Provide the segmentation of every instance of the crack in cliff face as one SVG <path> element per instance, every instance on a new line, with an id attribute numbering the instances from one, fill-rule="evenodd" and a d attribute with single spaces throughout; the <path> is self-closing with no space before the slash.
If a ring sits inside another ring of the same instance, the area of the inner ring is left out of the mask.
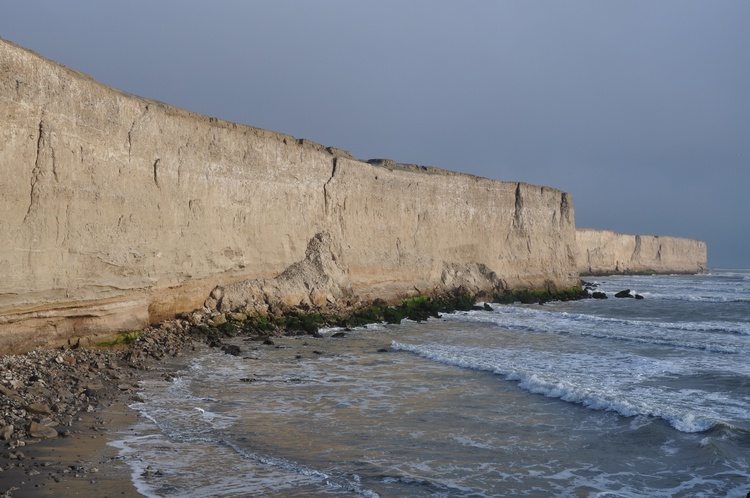
<path id="1" fill-rule="evenodd" d="M 57 161 L 54 147 L 50 147 L 51 162 L 51 166 L 53 177 L 56 183 L 59 183 L 59 179 L 57 165 Z"/>
<path id="2" fill-rule="evenodd" d="M 131 161 L 132 147 L 132 136 L 138 123 L 144 118 L 149 111 L 149 105 L 145 105 L 144 109 L 139 116 L 134 119 L 129 130 L 127 134 L 128 161 L 129 165 Z"/>
<path id="3" fill-rule="evenodd" d="M 637 261 L 640 257 L 642 245 L 642 239 L 640 235 L 636 235 L 635 238 L 635 246 L 633 252 L 631 256 L 631 261 Z"/>
<path id="4" fill-rule="evenodd" d="M 513 220 L 513 226 L 515 230 L 523 231 L 525 227 L 524 228 L 523 211 L 523 207 L 524 203 L 521 188 L 521 183 L 518 183 L 515 192 L 515 206 Z"/>
<path id="5" fill-rule="evenodd" d="M 332 171 L 330 176 L 323 186 L 324 200 L 325 210 L 325 214 L 329 216 L 330 202 L 331 202 L 330 195 L 328 191 L 328 187 L 331 182 L 336 174 L 338 165 L 338 158 L 334 157 L 332 160 Z"/>
<path id="6" fill-rule="evenodd" d="M 130 129 L 127 134 L 128 162 L 129 163 L 131 162 L 132 144 L 132 134 L 135 127 L 136 123 L 137 120 L 134 120 L 132 124 Z"/>
<path id="7" fill-rule="evenodd" d="M 177 184 L 178 188 L 182 186 L 183 182 L 183 171 L 185 159 L 187 157 L 189 157 L 189 150 L 191 149 L 192 145 L 189 139 L 187 139 L 184 145 L 180 146 L 178 150 L 177 178 Z M 244 156 L 243 158 L 243 163 L 247 162 Z M 247 152 L 244 153 L 247 155 Z"/>
<path id="8" fill-rule="evenodd" d="M 412 237 L 413 236 L 415 247 L 418 243 L 419 238 L 418 235 L 420 231 L 424 225 L 429 223 L 428 218 L 428 212 L 417 213 L 416 225 Z"/>
<path id="9" fill-rule="evenodd" d="M 39 181 L 42 175 L 42 160 L 41 156 L 46 145 L 46 134 L 44 121 L 40 120 L 38 128 L 38 133 L 35 158 L 30 181 L 29 205 L 23 221 L 25 223 L 31 214 L 34 207 L 37 204 L 39 195 Z"/>
<path id="10" fill-rule="evenodd" d="M 159 181 L 159 171 L 160 159 L 156 159 L 154 163 L 153 164 L 153 178 L 155 185 L 159 188 L 161 188 Z"/>
<path id="11" fill-rule="evenodd" d="M 560 207 L 561 221 L 566 220 L 564 221 L 570 222 L 570 199 L 568 194 L 563 192 L 561 195 Z"/>

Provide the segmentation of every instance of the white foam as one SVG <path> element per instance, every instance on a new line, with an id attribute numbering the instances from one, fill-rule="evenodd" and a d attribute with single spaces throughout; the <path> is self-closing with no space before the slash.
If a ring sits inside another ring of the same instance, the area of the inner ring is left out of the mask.
<path id="1" fill-rule="evenodd" d="M 668 300 L 714 303 L 741 302 L 750 302 L 749 286 L 750 280 L 750 274 L 743 271 L 717 271 L 706 275 L 654 276 L 614 276 L 601 283 L 597 290 L 611 295 L 620 290 L 629 288 L 651 300 Z"/>
<path id="2" fill-rule="evenodd" d="M 682 373 L 680 364 L 666 360 L 650 359 L 625 355 L 609 354 L 597 356 L 533 351 L 466 347 L 431 344 L 422 345 L 401 343 L 393 341 L 392 349 L 410 352 L 435 361 L 465 368 L 491 372 L 518 383 L 519 387 L 530 392 L 579 404 L 594 410 L 613 411 L 627 417 L 640 416 L 662 418 L 680 432 L 704 432 L 721 421 L 721 410 L 737 413 L 736 400 L 716 393 L 707 393 L 697 389 L 690 393 L 671 391 L 650 382 L 654 377 Z"/>
<path id="3" fill-rule="evenodd" d="M 601 317 L 587 314 L 550 311 L 512 306 L 499 306 L 494 312 L 476 311 L 465 313 L 444 315 L 443 320 L 463 322 L 490 323 L 513 330 L 554 334 L 566 334 L 605 339 L 710 351 L 718 353 L 731 354 L 750 352 L 750 323 L 719 321 L 693 322 L 665 322 Z M 733 337 L 726 337 L 722 335 L 740 335 L 748 338 L 740 341 Z"/>
<path id="4" fill-rule="evenodd" d="M 254 361 L 222 354 L 209 354 L 202 357 L 172 383 L 159 382 L 144 386 L 146 404 L 137 405 L 170 437 L 133 441 L 145 462 L 167 460 L 160 451 L 169 449 L 181 463 L 173 467 L 176 476 L 184 469 L 205 469 L 205 461 L 220 453 L 233 476 L 247 475 L 265 494 L 304 494 L 304 486 L 313 494 L 377 496 L 360 481 L 377 477 L 373 488 L 424 490 L 430 488 L 446 495 L 470 482 L 465 495 L 490 496 L 499 482 L 542 495 L 648 496 L 660 491 L 668 495 L 725 494 L 736 477 L 714 477 L 715 485 L 698 476 L 685 475 L 676 480 L 669 474 L 674 462 L 686 461 L 685 450 L 709 455 L 731 444 L 723 442 L 704 450 L 696 448 L 699 437 L 668 430 L 664 421 L 683 432 L 703 431 L 718 423 L 740 420 L 739 427 L 750 425 L 750 402 L 730 393 L 735 378 L 723 372 L 750 373 L 743 351 L 750 350 L 744 325 L 722 320 L 688 323 L 592 317 L 575 311 L 610 305 L 638 309 L 635 302 L 589 302 L 532 306 L 496 306 L 493 312 L 483 310 L 444 316 L 427 324 L 383 327 L 383 333 L 350 335 L 350 340 L 317 339 L 332 345 L 321 355 L 309 354 L 317 345 L 300 340 L 280 339 L 286 350 L 260 347 L 251 353 Z M 519 465 L 497 465 L 497 461 L 456 458 L 445 463 L 426 451 L 424 458 L 407 449 L 404 439 L 435 439 L 434 425 L 416 420 L 420 406 L 410 406 L 402 386 L 422 403 L 455 392 L 477 395 L 479 409 L 512 417 L 528 408 L 540 409 L 539 422 L 551 430 L 540 444 L 526 444 L 538 434 L 493 431 L 490 436 L 468 429 L 475 421 L 463 411 L 452 418 L 458 428 L 441 432 L 447 447 L 466 455 L 503 454 L 508 460 L 519 454 Z M 652 443 L 649 454 L 634 452 L 640 462 L 630 465 L 586 459 L 590 449 L 569 458 L 551 445 L 571 437 L 581 449 L 590 441 L 614 440 L 608 436 L 614 429 L 617 441 L 654 434 L 667 436 Z M 325 464 L 296 452 L 297 428 L 319 427 L 331 449 Z M 492 396 L 499 384 L 489 376 L 457 372 L 447 365 L 493 373 L 515 384 L 501 386 L 497 392 L 513 390 L 516 383 L 521 389 L 612 414 L 596 414 L 520 392 L 508 397 Z M 240 485 L 230 478 L 218 483 L 189 475 L 201 497 Z M 382 426 L 365 438 L 343 436 L 347 424 L 373 420 Z M 351 458 L 338 458 L 334 448 L 365 440 L 368 452 Z M 382 452 L 375 443 L 400 431 L 404 438 L 396 438 L 405 451 Z M 411 352 L 432 362 L 404 353 L 375 354 L 390 339 L 394 350 Z M 204 456 L 192 462 L 180 455 L 181 444 Z M 282 440 L 277 429 L 284 424 L 295 428 L 291 440 Z M 562 430 L 576 411 L 584 416 L 572 420 L 572 431 Z M 144 480 L 143 489 L 152 496 L 160 494 L 147 486 L 157 482 Z M 202 419 L 205 414 L 229 425 L 218 426 Z M 457 379 L 461 386 L 455 389 L 446 379 Z M 711 351 L 741 353 L 718 356 Z M 633 416 L 624 422 L 616 414 Z M 300 484 L 281 489 L 288 481 Z M 160 481 L 170 483 L 171 473 Z M 498 405 L 511 399 L 513 405 Z M 542 451 L 542 460 L 532 459 Z"/>
<path id="5" fill-rule="evenodd" d="M 346 331 L 353 332 L 372 331 L 385 330 L 386 322 L 381 322 L 377 323 L 372 323 L 361 326 L 351 328 L 339 327 L 326 327 L 320 328 L 318 332 L 322 335 L 331 335 L 337 332 Z"/>
<path id="6" fill-rule="evenodd" d="M 134 428 L 137 433 L 148 433 L 143 435 L 124 434 L 122 438 L 111 443 L 131 468 L 131 478 L 138 492 L 148 497 L 161 496 L 159 489 L 166 485 L 176 490 L 180 496 L 208 497 L 249 493 L 272 494 L 306 487 L 320 491 L 326 488 L 344 490 L 369 498 L 378 498 L 377 493 L 361 486 L 359 482 L 342 475 L 328 474 L 284 458 L 260 454 L 244 448 L 233 442 L 219 439 L 221 431 L 189 429 L 166 419 L 183 416 L 182 410 L 163 412 L 161 408 L 155 408 L 148 403 L 134 403 L 131 408 L 138 410 L 146 420 Z M 222 461 L 222 472 L 195 473 L 204 468 L 207 461 Z M 208 412 L 192 413 L 193 418 L 201 418 L 203 423 L 223 416 Z M 162 474 L 156 487 L 149 483 L 148 475 L 158 469 Z M 169 454 L 168 458 L 163 457 L 165 452 Z"/>
<path id="7" fill-rule="evenodd" d="M 131 479 L 139 493 L 150 498 L 163 496 L 163 489 L 170 489 L 170 495 L 198 497 L 233 496 L 252 494 L 273 494 L 302 487 L 321 489 L 327 487 L 328 476 L 281 462 L 244 455 L 238 459 L 239 453 L 229 446 L 198 439 L 177 442 L 169 439 L 160 434 L 154 434 L 147 436 L 130 436 L 111 443 L 131 468 Z M 222 472 L 205 471 L 207 462 L 221 462 Z M 151 477 L 157 470 L 160 474 L 155 480 Z"/>

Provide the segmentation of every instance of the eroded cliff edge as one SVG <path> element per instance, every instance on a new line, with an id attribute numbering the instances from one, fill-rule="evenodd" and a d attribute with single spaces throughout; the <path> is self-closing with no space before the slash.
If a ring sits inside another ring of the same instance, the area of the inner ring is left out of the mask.
<path id="1" fill-rule="evenodd" d="M 707 271 L 707 247 L 705 242 L 693 239 L 664 236 L 621 234 L 606 230 L 578 229 L 575 234 L 578 247 L 578 271 L 583 275 L 626 273 L 670 273 L 696 274 Z"/>
<path id="2" fill-rule="evenodd" d="M 434 169 L 400 165 L 384 161 L 360 162 L 345 152 L 281 134 L 206 117 L 118 91 L 6 41 L 0 40 L 0 251 L 0 352 L 18 351 L 79 337 L 138 329 L 156 321 L 202 306 L 216 285 L 224 288 L 214 304 L 219 307 L 263 306 L 269 303 L 322 307 L 377 298 L 386 299 L 463 287 L 473 292 L 530 287 L 567 288 L 578 284 L 574 214 L 570 195 L 551 188 L 496 181 Z"/>

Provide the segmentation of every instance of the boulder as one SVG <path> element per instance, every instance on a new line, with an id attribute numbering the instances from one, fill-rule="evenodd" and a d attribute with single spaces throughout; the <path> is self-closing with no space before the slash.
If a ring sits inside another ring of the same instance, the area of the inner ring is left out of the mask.
<path id="1" fill-rule="evenodd" d="M 14 426 L 11 424 L 0 428 L 0 440 L 4 440 L 6 441 L 11 439 L 14 432 Z"/>
<path id="2" fill-rule="evenodd" d="M 12 389 L 10 389 L 0 384 L 0 394 L 2 394 L 7 397 L 12 398 L 16 398 L 20 396 L 18 392 Z"/>
<path id="3" fill-rule="evenodd" d="M 58 432 L 53 428 L 37 422 L 32 421 L 29 426 L 28 429 L 29 436 L 33 438 L 45 439 L 50 438 L 54 438 L 58 436 Z"/>
<path id="4" fill-rule="evenodd" d="M 235 345 L 224 345 L 220 348 L 224 353 L 229 354 L 234 356 L 238 356 L 241 354 L 241 350 L 239 346 Z"/>
<path id="5" fill-rule="evenodd" d="M 31 403 L 26 407 L 26 411 L 33 414 L 48 415 L 52 413 L 52 411 L 48 404 L 41 403 Z"/>
<path id="6" fill-rule="evenodd" d="M 626 289 L 616 293 L 615 296 L 617 298 L 632 298 L 634 297 L 631 293 L 630 289 Z"/>
<path id="7" fill-rule="evenodd" d="M 598 291 L 592 293 L 592 298 L 597 299 L 608 299 L 608 296 L 603 292 Z"/>

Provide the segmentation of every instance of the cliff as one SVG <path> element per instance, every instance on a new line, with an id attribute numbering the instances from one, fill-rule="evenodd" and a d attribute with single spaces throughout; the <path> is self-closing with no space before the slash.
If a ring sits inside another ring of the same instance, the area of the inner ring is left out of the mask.
<path id="1" fill-rule="evenodd" d="M 346 305 L 376 298 L 392 300 L 403 296 L 464 287 L 472 291 L 537 287 L 566 288 L 578 284 L 574 216 L 571 196 L 554 189 L 518 183 L 506 183 L 434 169 L 397 164 L 387 161 L 360 162 L 345 152 L 277 133 L 217 120 L 122 92 L 0 39 L 0 297 L 0 352 L 19 351 L 67 340 L 136 329 L 205 304 L 218 309 L 265 309 L 276 306 L 320 307 Z"/>
<path id="2" fill-rule="evenodd" d="M 578 248 L 578 269 L 581 274 L 642 273 L 679 273 L 692 274 L 705 272 L 707 268 L 707 248 L 705 242 L 692 239 L 663 236 L 635 235 L 627 235 L 605 230 L 578 229 L 575 234 Z"/>

